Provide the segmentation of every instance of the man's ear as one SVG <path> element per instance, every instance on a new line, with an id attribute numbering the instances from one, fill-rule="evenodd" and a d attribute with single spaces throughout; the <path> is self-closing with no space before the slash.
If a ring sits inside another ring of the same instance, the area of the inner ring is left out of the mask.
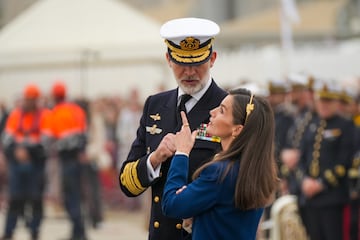
<path id="1" fill-rule="evenodd" d="M 172 68 L 170 57 L 168 52 L 166 52 L 165 56 L 168 64 L 170 68 L 171 66 Z"/>
<path id="2" fill-rule="evenodd" d="M 211 56 L 210 59 L 210 67 L 214 67 L 213 66 L 217 57 L 217 52 L 215 51 L 213 51 Z"/>

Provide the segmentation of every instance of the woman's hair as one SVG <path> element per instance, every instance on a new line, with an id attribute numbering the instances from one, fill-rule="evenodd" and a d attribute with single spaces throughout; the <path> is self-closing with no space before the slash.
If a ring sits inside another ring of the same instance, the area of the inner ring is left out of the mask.
<path id="1" fill-rule="evenodd" d="M 222 181 L 236 161 L 240 161 L 240 166 L 237 179 L 235 191 L 235 206 L 243 210 L 262 207 L 266 206 L 272 197 L 278 183 L 276 164 L 274 158 L 274 131 L 275 125 L 273 112 L 267 100 L 259 97 L 253 97 L 250 91 L 241 88 L 228 91 L 233 98 L 233 123 L 237 125 L 239 124 L 243 125 L 242 131 L 231 143 L 228 149 L 219 153 L 209 162 L 199 168 L 194 174 L 195 179 L 204 168 L 216 161 L 229 160 L 231 163 L 223 173 L 221 180 Z M 246 112 L 247 108 L 251 108 L 253 103 L 253 108 L 250 113 Z"/>

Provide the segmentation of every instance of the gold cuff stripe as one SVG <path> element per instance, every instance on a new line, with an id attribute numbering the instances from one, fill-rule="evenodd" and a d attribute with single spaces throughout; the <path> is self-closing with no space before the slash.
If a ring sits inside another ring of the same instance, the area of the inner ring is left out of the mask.
<path id="1" fill-rule="evenodd" d="M 123 186 L 125 186 L 132 194 L 137 195 L 143 192 L 146 188 L 142 186 L 137 175 L 137 169 L 136 169 L 139 162 L 139 160 L 127 164 L 124 169 L 123 172 L 120 177 L 120 180 Z"/>
<path id="2" fill-rule="evenodd" d="M 139 159 L 138 161 L 127 164 L 122 175 L 125 177 L 123 179 L 125 180 L 123 184 L 123 185 L 127 187 L 127 188 L 132 194 L 137 195 L 144 191 L 146 189 L 142 187 L 139 180 L 138 181 L 136 166 L 137 168 L 138 163 Z"/>

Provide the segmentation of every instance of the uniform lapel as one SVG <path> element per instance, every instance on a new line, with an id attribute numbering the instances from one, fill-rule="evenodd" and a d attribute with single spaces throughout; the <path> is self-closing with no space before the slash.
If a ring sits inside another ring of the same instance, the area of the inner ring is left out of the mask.
<path id="1" fill-rule="evenodd" d="M 163 111 L 162 116 L 163 114 L 164 119 L 166 119 L 166 123 L 164 124 L 164 128 L 166 128 L 165 132 L 175 132 L 175 130 L 174 130 L 177 125 L 176 113 L 177 99 L 177 90 L 175 90 L 170 93 L 170 97 L 168 99 L 164 100 L 165 102 Z"/>

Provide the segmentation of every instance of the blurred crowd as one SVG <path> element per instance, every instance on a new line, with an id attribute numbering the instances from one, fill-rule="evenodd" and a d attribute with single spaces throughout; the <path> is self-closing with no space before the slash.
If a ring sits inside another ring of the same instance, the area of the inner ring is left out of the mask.
<path id="1" fill-rule="evenodd" d="M 66 86 L 47 92 L 40 92 L 38 86 L 24 86 L 23 98 L 16 100 L 12 108 L 0 102 L 0 133 L 2 137 L 0 148 L 0 211 L 7 211 L 8 224 L 5 228 L 5 239 L 10 239 L 14 228 L 10 214 L 26 218 L 25 209 L 29 200 L 34 216 L 35 210 L 41 207 L 34 205 L 34 198 L 24 191 L 23 196 L 14 190 L 18 183 L 12 180 L 12 175 L 25 170 L 18 168 L 19 162 L 26 162 L 28 157 L 22 157 L 19 145 L 29 150 L 35 145 L 29 140 L 35 125 L 30 126 L 24 133 L 18 133 L 23 130 L 21 125 L 25 114 L 20 114 L 11 131 L 10 117 L 16 111 L 25 111 L 29 105 L 33 105 L 30 111 L 44 111 L 44 123 L 38 125 L 41 130 L 35 144 L 43 147 L 45 159 L 42 164 L 44 169 L 43 189 L 39 189 L 40 194 L 55 212 L 70 208 L 66 202 L 78 201 L 68 195 L 73 191 L 79 193 L 81 208 L 86 210 L 85 219 L 81 219 L 82 224 L 76 222 L 76 213 L 69 211 L 74 230 L 72 239 L 86 239 L 84 230 L 76 230 L 76 225 L 89 223 L 92 227 L 99 227 L 104 219 L 103 210 L 112 209 L 138 210 L 148 208 L 146 201 L 141 198 L 126 198 L 118 188 L 118 175 L 121 164 L 125 160 L 136 133 L 143 107 L 137 89 L 130 91 L 128 96 L 104 97 L 92 100 L 63 98 L 60 100 L 75 104 L 81 108 L 84 114 L 83 124 L 69 130 L 70 134 L 61 135 L 51 121 L 55 121 L 57 105 L 56 94 L 66 95 Z M 266 87 L 250 82 L 245 82 L 240 85 L 251 90 L 254 94 L 267 97 L 273 108 L 276 124 L 275 153 L 279 168 L 280 183 L 277 198 L 287 195 L 297 196 L 300 223 L 309 235 L 322 237 L 323 231 L 338 235 L 337 231 L 341 231 L 342 239 L 359 239 L 359 205 L 360 183 L 359 179 L 360 155 L 360 79 L 338 82 L 324 81 L 313 76 L 300 73 L 288 75 L 285 79 L 268 80 Z M 75 157 L 79 164 L 75 173 L 67 160 L 74 150 L 65 149 L 75 141 L 78 145 Z M 74 182 L 78 181 L 79 189 L 67 189 L 66 180 L 74 173 Z M 82 119 L 70 109 L 71 117 L 57 120 L 59 125 L 66 125 L 69 119 Z M 329 212 L 329 208 L 339 210 L 326 218 L 321 218 L 323 211 Z M 31 239 L 37 239 L 38 227 L 34 225 Z M 331 224 L 334 217 L 338 218 L 339 230 Z M 271 218 L 270 206 L 263 221 Z M 85 141 L 81 141 L 80 135 L 84 135 Z M 325 230 L 316 230 L 314 226 Z M 328 228 L 322 227 L 329 224 Z"/>
<path id="2" fill-rule="evenodd" d="M 273 210 L 271 206 L 267 209 L 265 219 L 271 219 L 276 226 L 272 230 L 279 228 L 271 237 L 275 239 L 307 239 L 306 235 L 311 239 L 360 239 L 359 222 L 360 183 L 359 178 L 360 163 L 359 159 L 360 147 L 360 80 L 355 78 L 338 82 L 327 79 L 320 79 L 313 76 L 301 73 L 289 74 L 286 78 L 268 81 L 268 89 L 260 88 L 252 83 L 246 83 L 242 86 L 250 88 L 258 94 L 267 96 L 273 108 L 275 119 L 275 156 L 278 164 L 280 184 Z M 291 201 L 294 207 L 288 208 Z"/>
<path id="3" fill-rule="evenodd" d="M 86 223 L 95 228 L 99 227 L 104 218 L 103 212 L 108 209 L 141 210 L 141 199 L 129 199 L 123 195 L 118 186 L 118 171 L 121 165 L 121 160 L 126 159 L 127 152 L 135 136 L 142 110 L 142 104 L 137 90 L 130 91 L 128 96 L 104 97 L 90 101 L 82 98 L 71 99 L 67 95 L 67 87 L 62 83 L 55 83 L 52 89 L 48 93 L 40 91 L 40 87 L 32 84 L 24 87 L 22 97 L 16 100 L 12 107 L 7 107 L 4 102 L 0 104 L 0 129 L 2 137 L 0 152 L 0 211 L 7 212 L 3 239 L 11 239 L 18 219 L 23 218 L 28 222 L 33 239 L 38 239 L 38 233 L 41 220 L 44 213 L 42 199 L 57 214 L 62 214 L 67 211 L 73 224 L 73 239 L 86 239 L 85 227 Z M 43 177 L 37 181 L 33 180 L 35 175 Z M 80 217 L 82 209 L 86 209 L 84 217 Z M 23 184 L 26 182 L 34 184 Z"/>

